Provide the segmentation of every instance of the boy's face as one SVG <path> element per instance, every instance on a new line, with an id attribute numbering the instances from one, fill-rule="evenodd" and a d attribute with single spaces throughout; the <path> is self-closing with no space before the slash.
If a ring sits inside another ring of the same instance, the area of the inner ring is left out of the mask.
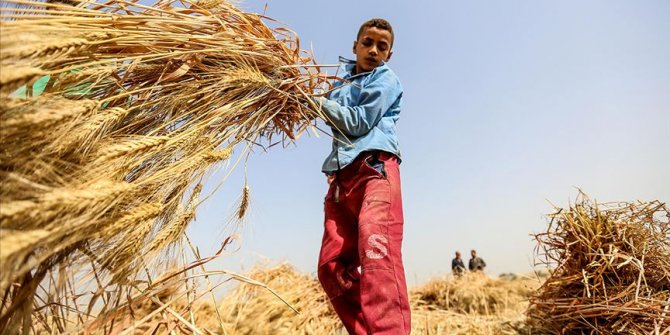
<path id="1" fill-rule="evenodd" d="M 362 32 L 355 42 L 354 40 L 353 51 L 356 55 L 356 73 L 359 73 L 371 71 L 378 66 L 384 61 L 388 61 L 391 57 L 392 53 L 391 46 L 392 38 L 391 34 L 388 30 L 380 29 L 376 27 L 367 27 Z"/>

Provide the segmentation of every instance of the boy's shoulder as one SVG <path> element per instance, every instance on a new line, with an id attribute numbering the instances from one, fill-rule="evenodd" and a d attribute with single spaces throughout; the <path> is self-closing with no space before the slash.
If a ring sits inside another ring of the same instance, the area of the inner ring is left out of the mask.
<path id="1" fill-rule="evenodd" d="M 387 63 L 383 63 L 383 64 L 374 69 L 368 78 L 369 82 L 376 81 L 381 81 L 385 84 L 389 86 L 395 87 L 402 91 L 402 86 L 399 78 L 393 70 L 389 67 Z"/>
<path id="2" fill-rule="evenodd" d="M 374 75 L 375 74 L 379 77 L 395 81 L 400 82 L 399 78 L 396 74 L 387 63 L 384 62 L 379 66 L 372 71 Z"/>

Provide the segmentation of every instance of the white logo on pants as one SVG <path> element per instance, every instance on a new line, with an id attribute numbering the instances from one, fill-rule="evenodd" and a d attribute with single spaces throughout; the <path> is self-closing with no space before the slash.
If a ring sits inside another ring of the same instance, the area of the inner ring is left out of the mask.
<path id="1" fill-rule="evenodd" d="M 388 254 L 388 250 L 384 244 L 387 244 L 388 242 L 387 238 L 383 235 L 379 234 L 371 234 L 368 239 L 368 244 L 374 249 L 369 249 L 365 251 L 366 257 L 372 259 L 379 259 L 384 258 Z"/>

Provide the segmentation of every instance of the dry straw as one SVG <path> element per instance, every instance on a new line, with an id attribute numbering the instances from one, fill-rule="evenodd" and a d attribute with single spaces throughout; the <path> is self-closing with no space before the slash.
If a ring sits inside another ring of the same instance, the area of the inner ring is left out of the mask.
<path id="1" fill-rule="evenodd" d="M 265 283 L 284 299 L 286 303 L 279 299 L 271 292 L 261 287 L 242 284 L 229 295 L 224 298 L 221 304 L 222 314 L 226 323 L 226 332 L 230 334 L 336 334 L 341 329 L 341 323 L 330 306 L 328 299 L 323 292 L 318 282 L 311 276 L 297 272 L 291 265 L 283 264 L 272 268 L 258 267 L 247 276 L 254 280 Z"/>
<path id="2" fill-rule="evenodd" d="M 270 28 L 262 16 L 243 12 L 226 1 L 160 1 L 149 7 L 134 1 L 117 0 L 81 3 L 74 7 L 63 3 L 26 0 L 4 0 L 0 9 L 0 91 L 2 95 L 0 102 L 0 242 L 2 249 L 0 256 L 0 332 L 28 331 L 34 306 L 43 313 L 68 291 L 65 282 L 75 286 L 78 265 L 88 264 L 96 270 L 98 290 L 131 282 L 138 270 L 178 240 L 195 214 L 202 182 L 212 167 L 231 158 L 233 148 L 242 143 L 265 146 L 289 141 L 309 126 L 319 112 L 309 96 L 327 88 L 327 79 L 314 64 L 310 55 L 300 51 L 297 36 L 282 27 Z M 30 95 L 32 84 L 40 77 L 49 81 L 40 97 Z M 39 320 L 50 327 L 58 323 L 55 314 Z M 28 97 L 19 97 L 15 90 L 25 87 Z M 61 285 L 42 285 L 54 276 Z M 238 213 L 245 214 L 248 201 Z"/>
<path id="3" fill-rule="evenodd" d="M 460 335 L 473 334 L 528 335 L 524 320 L 524 312 L 528 305 L 528 298 L 540 285 L 544 277 L 537 274 L 519 275 L 508 274 L 499 278 L 492 278 L 482 273 L 467 273 L 459 278 L 436 278 L 421 286 L 411 290 L 410 301 L 412 306 L 413 332 L 420 334 L 451 334 Z"/>
<path id="4" fill-rule="evenodd" d="M 532 299 L 528 314 L 535 334 L 670 334 L 670 218 L 666 205 L 658 201 L 627 203 L 596 203 L 582 194 L 575 204 L 568 209 L 557 209 L 552 216 L 548 232 L 536 235 L 539 245 L 539 251 L 545 264 L 557 267 Z"/>
<path id="5" fill-rule="evenodd" d="M 470 335 L 485 334 L 527 334 L 524 329 L 524 312 L 527 306 L 527 297 L 541 284 L 541 279 L 534 276 L 521 276 L 511 279 L 494 279 L 481 274 L 471 274 L 459 279 L 449 278 L 437 278 L 422 286 L 412 289 L 410 293 L 410 302 L 412 310 L 412 334 L 436 334 Z M 285 303 L 263 287 L 242 284 L 223 299 L 221 305 L 225 331 L 229 334 L 306 334 L 342 334 L 346 333 L 316 278 L 298 271 L 287 263 L 270 268 L 259 267 L 251 271 L 249 278 L 264 283 L 287 302 Z M 209 329 L 219 333 L 219 328 Z"/>
<path id="6" fill-rule="evenodd" d="M 514 276 L 513 280 L 491 278 L 481 272 L 468 273 L 456 280 L 435 279 L 413 291 L 412 300 L 419 306 L 428 306 L 460 313 L 469 314 L 490 315 L 513 310 L 515 314 L 520 314 L 524 309 L 518 309 L 522 302 L 532 295 L 539 282 L 538 278 L 525 276 Z"/>

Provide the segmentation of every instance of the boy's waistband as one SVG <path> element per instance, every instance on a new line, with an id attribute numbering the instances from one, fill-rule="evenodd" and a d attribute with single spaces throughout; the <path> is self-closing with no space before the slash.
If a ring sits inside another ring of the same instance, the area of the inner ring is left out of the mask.
<path id="1" fill-rule="evenodd" d="M 365 164 L 365 161 L 370 158 L 374 158 L 380 161 L 385 162 L 391 162 L 399 163 L 399 158 L 394 154 L 385 151 L 379 150 L 373 150 L 369 151 L 365 151 L 361 153 L 349 164 L 343 168 L 326 174 L 332 176 L 336 176 L 345 177 L 345 176 L 357 173 L 360 168 L 361 164 Z"/>
<path id="2" fill-rule="evenodd" d="M 363 153 L 363 154 L 367 153 L 371 153 L 373 157 L 375 157 L 380 160 L 383 161 L 387 161 L 392 160 L 396 162 L 399 162 L 399 158 L 394 154 L 384 151 L 379 150 L 376 150 L 372 151 L 368 151 Z"/>

